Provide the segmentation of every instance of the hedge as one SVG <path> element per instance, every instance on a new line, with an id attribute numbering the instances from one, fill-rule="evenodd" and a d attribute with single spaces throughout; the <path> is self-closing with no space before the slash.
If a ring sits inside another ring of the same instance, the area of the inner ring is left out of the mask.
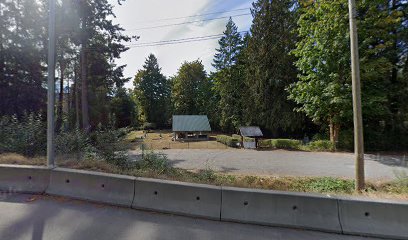
<path id="1" fill-rule="evenodd" d="M 297 150 L 301 149 L 302 143 L 302 142 L 298 140 L 288 139 L 265 139 L 267 140 L 262 140 L 259 142 L 259 146 L 265 148 L 269 148 L 286 149 Z"/>
<path id="2" fill-rule="evenodd" d="M 231 137 L 226 135 L 217 135 L 216 139 L 218 143 L 219 142 L 222 143 L 230 147 L 238 148 L 239 147 L 240 139 L 235 137 Z"/>
<path id="3" fill-rule="evenodd" d="M 318 141 L 313 141 L 308 144 L 307 146 L 310 151 L 334 151 L 334 146 L 332 142 L 328 140 L 316 140 Z"/>

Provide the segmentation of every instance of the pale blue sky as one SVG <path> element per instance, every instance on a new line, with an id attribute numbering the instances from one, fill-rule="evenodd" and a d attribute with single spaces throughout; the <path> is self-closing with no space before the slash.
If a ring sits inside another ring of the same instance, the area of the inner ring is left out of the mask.
<path id="1" fill-rule="evenodd" d="M 193 21 L 205 19 L 236 15 L 249 14 L 252 1 L 248 0 L 128 0 L 120 6 L 116 4 L 117 0 L 110 0 L 115 6 L 114 12 L 118 16 L 114 21 L 120 24 L 129 31 L 127 33 L 140 36 L 139 41 L 133 44 L 145 42 L 154 42 L 166 40 L 179 39 L 212 35 L 222 33 L 228 20 L 227 18 L 218 20 L 201 22 L 190 24 L 158 28 L 138 30 L 130 30 L 163 25 L 176 24 L 188 21 Z M 166 76 L 171 76 L 175 74 L 182 62 L 201 59 L 208 73 L 213 70 L 211 65 L 218 43 L 217 39 L 210 40 L 171 45 L 156 46 L 139 48 L 132 48 L 122 55 L 118 63 L 128 65 L 125 71 L 125 77 L 133 77 L 139 68 L 140 70 L 144 62 L 149 53 L 153 53 L 157 56 L 163 72 Z M 240 31 L 249 30 L 252 20 L 251 15 L 245 16 L 232 17 Z M 157 21 L 159 19 L 175 18 L 209 13 L 233 10 L 247 8 L 249 9 L 226 13 L 216 14 L 192 18 Z M 125 86 L 132 87 L 131 81 Z"/>

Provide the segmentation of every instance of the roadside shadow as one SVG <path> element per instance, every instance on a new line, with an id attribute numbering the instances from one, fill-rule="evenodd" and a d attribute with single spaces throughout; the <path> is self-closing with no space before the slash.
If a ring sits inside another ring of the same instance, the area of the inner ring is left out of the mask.
<path id="1" fill-rule="evenodd" d="M 226 167 L 222 166 L 222 168 L 221 166 L 219 172 L 224 173 L 230 173 L 238 171 L 240 169 L 230 167 Z"/>
<path id="2" fill-rule="evenodd" d="M 366 154 L 367 160 L 375 161 L 380 163 L 386 165 L 394 167 L 399 167 L 408 168 L 408 156 L 404 155 L 394 155 L 374 154 Z"/>
<path id="3" fill-rule="evenodd" d="M 183 162 L 186 162 L 186 160 L 176 159 L 178 160 L 169 160 L 168 162 L 170 167 L 177 168 L 178 168 L 176 165 Z"/>
<path id="4" fill-rule="evenodd" d="M 41 201 L 42 195 L 13 194 L 10 195 L 2 199 L 0 202 L 14 203 L 19 204 L 23 203 L 26 204 L 37 204 L 30 209 L 26 209 L 23 216 L 13 222 L 9 223 L 7 227 L 5 227 L 3 231 L 0 232 L 0 239 L 14 240 L 21 239 L 24 237 L 22 236 L 30 235 L 30 229 L 31 231 L 31 240 L 42 240 L 44 235 L 44 229 L 47 221 L 52 218 L 58 215 L 61 211 L 57 208 L 44 208 L 42 204 L 35 203 L 37 201 Z M 2 214 L 7 215 L 4 211 Z M 15 213 L 13 211 L 13 216 Z"/>

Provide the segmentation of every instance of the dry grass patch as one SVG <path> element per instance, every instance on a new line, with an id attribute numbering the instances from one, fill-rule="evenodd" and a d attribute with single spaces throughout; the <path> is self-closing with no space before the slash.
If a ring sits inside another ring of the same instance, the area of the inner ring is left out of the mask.
<path id="1" fill-rule="evenodd" d="M 12 153 L 2 153 L 4 154 L 0 154 L 0 164 L 6 164 L 25 165 L 33 165 L 37 166 L 46 165 L 46 158 L 41 156 L 37 157 L 26 157 L 20 154 Z"/>

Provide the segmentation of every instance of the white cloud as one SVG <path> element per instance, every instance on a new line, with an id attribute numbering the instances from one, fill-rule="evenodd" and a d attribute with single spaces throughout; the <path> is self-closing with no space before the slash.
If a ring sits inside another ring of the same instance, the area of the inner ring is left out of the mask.
<path id="1" fill-rule="evenodd" d="M 250 7 L 251 1 L 243 0 L 227 0 L 221 1 L 207 0 L 129 0 L 125 2 L 120 6 L 116 4 L 117 0 L 110 0 L 115 6 L 114 12 L 118 16 L 114 21 L 120 24 L 127 30 L 171 24 L 175 24 L 187 21 L 198 20 L 196 19 L 177 19 L 161 21 L 156 20 L 160 19 L 181 17 L 213 12 L 226 11 Z M 125 77 L 133 77 L 139 68 L 141 69 L 147 56 L 151 53 L 155 54 L 158 59 L 163 72 L 167 76 L 173 76 L 183 61 L 192 61 L 197 59 L 201 59 L 208 73 L 212 70 L 211 64 L 215 49 L 218 44 L 216 39 L 211 40 L 178 44 L 139 48 L 133 48 L 122 54 L 122 58 L 118 60 L 118 64 L 126 64 Z M 204 36 L 223 33 L 227 19 L 213 21 L 160 28 L 129 31 L 126 33 L 140 36 L 139 41 L 134 43 L 151 42 Z M 240 30 L 248 30 L 252 20 L 252 16 L 243 16 L 234 18 Z M 245 11 L 235 12 L 221 15 L 225 16 L 245 13 L 249 13 L 249 9 Z M 203 16 L 204 19 L 217 17 L 217 15 Z M 127 87 L 132 87 L 132 83 L 128 82 Z"/>

